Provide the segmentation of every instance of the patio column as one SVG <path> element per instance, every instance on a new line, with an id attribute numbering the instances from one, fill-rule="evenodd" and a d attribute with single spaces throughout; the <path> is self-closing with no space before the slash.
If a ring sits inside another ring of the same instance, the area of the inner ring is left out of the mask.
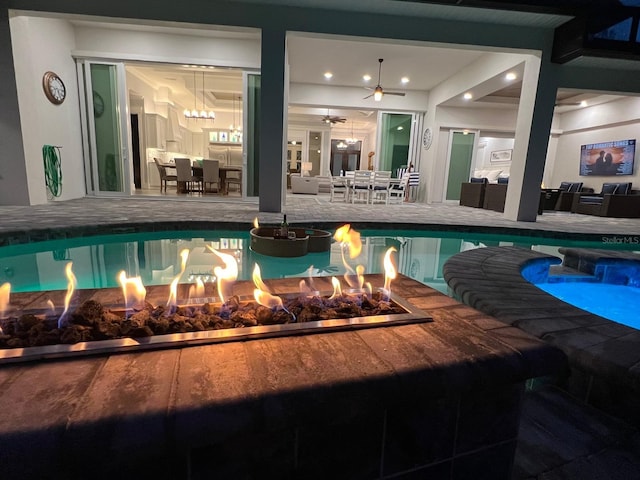
<path id="1" fill-rule="evenodd" d="M 30 205 L 30 202 L 19 110 L 9 22 L 7 7 L 0 7 L 0 83 L 3 87 L 0 96 L 2 100 L 2 108 L 0 108 L 0 145 L 2 145 L 2 168 L 0 172 L 0 205 Z"/>
<path id="2" fill-rule="evenodd" d="M 551 128 L 558 84 L 557 69 L 547 58 L 543 51 L 543 60 L 533 55 L 526 61 L 516 125 L 516 131 L 513 156 L 505 205 L 504 216 L 510 220 L 535 222 L 537 217 L 541 187 Z"/>
<path id="3" fill-rule="evenodd" d="M 283 156 L 285 101 L 286 31 L 282 29 L 263 29 L 261 43 L 261 88 L 260 97 L 261 107 L 260 111 L 259 180 L 259 212 L 281 212 L 283 201 Z"/>

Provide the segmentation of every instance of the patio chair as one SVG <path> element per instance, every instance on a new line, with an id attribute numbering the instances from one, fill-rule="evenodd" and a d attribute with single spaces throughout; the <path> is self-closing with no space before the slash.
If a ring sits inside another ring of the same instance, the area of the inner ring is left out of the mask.
<path id="1" fill-rule="evenodd" d="M 333 202 L 336 195 L 341 195 L 342 201 L 346 202 L 348 199 L 348 188 L 347 183 L 345 177 L 329 175 L 330 181 L 330 202 Z"/>
<path id="2" fill-rule="evenodd" d="M 391 171 L 374 171 L 370 183 L 370 203 L 374 203 L 377 200 L 384 200 L 385 204 L 389 204 L 389 196 L 391 176 Z"/>
<path id="3" fill-rule="evenodd" d="M 354 173 L 353 180 L 351 180 L 350 189 L 351 200 L 354 204 L 357 199 L 364 197 L 365 203 L 369 203 L 369 199 L 371 180 L 371 171 L 367 170 L 356 170 Z"/>
<path id="4" fill-rule="evenodd" d="M 220 192 L 220 179 L 219 162 L 218 160 L 204 159 L 203 162 L 203 179 L 202 177 L 203 184 L 203 188 L 204 192 L 212 192 L 211 188 L 214 184 L 215 186 L 215 192 Z M 207 186 L 209 186 L 210 188 L 208 191 Z"/>
<path id="5" fill-rule="evenodd" d="M 600 194 L 574 194 L 571 211 L 575 213 L 618 218 L 640 218 L 640 195 L 631 193 L 632 182 L 624 182 L 620 183 L 603 183 Z"/>
<path id="6" fill-rule="evenodd" d="M 159 159 L 155 158 L 154 159 L 160 178 L 160 192 L 162 192 L 164 184 L 164 190 L 166 193 L 167 183 L 169 181 L 177 181 L 177 175 L 171 175 L 167 174 L 166 167 L 162 165 Z"/>
<path id="7" fill-rule="evenodd" d="M 405 172 L 400 180 L 399 184 L 392 185 L 389 190 L 389 203 L 403 203 L 407 192 L 407 188 L 410 176 L 409 172 Z"/>

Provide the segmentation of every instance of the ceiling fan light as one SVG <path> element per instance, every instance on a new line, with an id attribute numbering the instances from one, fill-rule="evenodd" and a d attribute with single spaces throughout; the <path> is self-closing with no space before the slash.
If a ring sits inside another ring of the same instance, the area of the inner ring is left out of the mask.
<path id="1" fill-rule="evenodd" d="M 381 101 L 383 94 L 382 88 L 379 86 L 377 86 L 374 91 L 374 100 L 377 101 Z"/>

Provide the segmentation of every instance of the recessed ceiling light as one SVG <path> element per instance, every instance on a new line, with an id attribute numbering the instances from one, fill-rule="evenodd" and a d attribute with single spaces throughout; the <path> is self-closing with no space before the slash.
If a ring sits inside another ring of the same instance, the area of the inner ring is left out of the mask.
<path id="1" fill-rule="evenodd" d="M 580 106 L 582 107 L 586 107 L 587 105 L 587 104 L 586 100 L 584 100 L 580 102 Z"/>
<path id="2" fill-rule="evenodd" d="M 331 79 L 333 76 L 334 75 L 330 72 L 326 72 L 325 71 L 324 76 L 327 79 Z"/>
<path id="3" fill-rule="evenodd" d="M 401 131 L 399 130 L 403 130 L 403 126 L 399 126 L 398 125 L 397 130 Z"/>
<path id="4" fill-rule="evenodd" d="M 473 98 L 473 95 L 469 92 L 468 92 L 464 94 L 463 97 L 465 100 L 469 100 Z"/>
<path id="5" fill-rule="evenodd" d="M 506 80 L 511 81 L 515 80 L 517 77 L 517 76 L 514 72 L 510 72 L 505 75 Z"/>
<path id="6" fill-rule="evenodd" d="M 410 83 L 409 82 L 409 78 L 407 77 L 402 77 L 401 79 L 401 83 L 404 84 Z"/>
<path id="7" fill-rule="evenodd" d="M 363 80 L 367 82 L 371 80 L 372 77 L 370 75 L 366 74 L 364 75 L 363 76 Z"/>

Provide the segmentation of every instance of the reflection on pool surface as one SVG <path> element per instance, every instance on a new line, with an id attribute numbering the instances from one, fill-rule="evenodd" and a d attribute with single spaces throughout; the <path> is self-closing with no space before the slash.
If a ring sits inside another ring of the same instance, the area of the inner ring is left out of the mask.
<path id="1" fill-rule="evenodd" d="M 618 285 L 596 282 L 556 282 L 554 283 L 536 283 L 537 287 L 558 298 L 577 307 L 616 322 L 635 328 L 640 330 L 640 319 L 638 315 L 640 308 L 640 288 L 636 286 Z"/>
<path id="2" fill-rule="evenodd" d="M 198 277 L 206 283 L 213 281 L 213 268 L 223 264 L 207 247 L 235 256 L 238 262 L 239 280 L 250 280 L 254 264 L 259 264 L 263 279 L 308 276 L 310 267 L 312 276 L 341 276 L 347 271 L 342 262 L 340 244 L 333 243 L 329 252 L 307 254 L 303 257 L 277 258 L 257 254 L 249 248 L 249 232 L 227 231 L 173 231 L 88 237 L 42 242 L 0 248 L 0 283 L 11 282 L 13 292 L 63 290 L 68 288 L 64 270 L 69 261 L 73 261 L 73 271 L 78 280 L 78 289 L 118 287 L 117 276 L 123 269 L 128 276 L 141 276 L 144 285 L 168 285 L 181 270 L 179 251 L 189 249 L 190 253 L 185 271 L 179 283 L 193 283 Z M 600 243 L 569 241 L 547 238 L 448 232 L 361 230 L 363 246 L 360 256 L 349 263 L 363 265 L 366 273 L 383 273 L 383 255 L 390 246 L 396 247 L 395 261 L 399 272 L 447 294 L 447 286 L 442 277 L 442 267 L 448 258 L 461 251 L 485 246 L 516 245 L 559 256 L 558 247 L 565 246 L 600 248 L 613 246 Z M 618 250 L 626 245 L 617 245 Z"/>

